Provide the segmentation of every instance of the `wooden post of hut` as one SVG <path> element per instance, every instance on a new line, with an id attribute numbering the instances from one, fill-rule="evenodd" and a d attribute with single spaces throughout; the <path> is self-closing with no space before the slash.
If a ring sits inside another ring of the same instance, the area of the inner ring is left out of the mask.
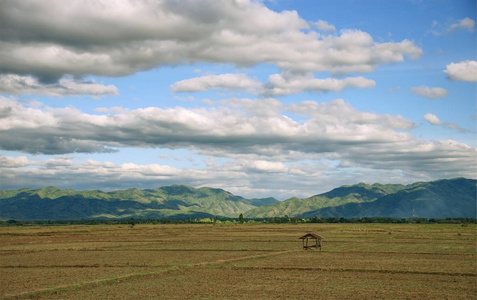
<path id="1" fill-rule="evenodd" d="M 302 240 L 303 249 L 306 250 L 314 248 L 318 249 L 318 247 L 321 251 L 321 247 L 322 245 L 321 241 L 324 237 L 318 235 L 314 233 L 307 233 L 307 234 L 299 238 L 299 239 L 303 239 Z M 315 240 L 315 243 L 313 244 L 308 242 L 309 239 L 314 240 Z"/>

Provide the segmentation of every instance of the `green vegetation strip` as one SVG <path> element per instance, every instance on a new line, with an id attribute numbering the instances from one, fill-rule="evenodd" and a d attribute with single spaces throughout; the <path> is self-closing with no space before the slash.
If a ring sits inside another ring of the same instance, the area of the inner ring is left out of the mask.
<path id="1" fill-rule="evenodd" d="M 62 285 L 50 288 L 41 289 L 34 291 L 26 292 L 14 295 L 5 295 L 4 299 L 15 299 L 36 298 L 41 296 L 52 295 L 62 292 L 72 290 L 78 290 L 86 288 L 90 288 L 108 284 L 113 284 L 123 282 L 129 280 L 150 276 L 153 276 L 165 273 L 176 271 L 180 269 L 187 269 L 192 267 L 213 266 L 220 264 L 244 260 L 261 258 L 293 252 L 302 251 L 300 250 L 288 250 L 286 251 L 277 251 L 266 254 L 256 255 L 229 259 L 219 260 L 211 262 L 205 262 L 180 266 L 175 266 L 165 269 L 156 270 L 152 271 L 135 273 L 117 276 L 71 285 Z M 147 267 L 146 265 L 141 267 Z"/>

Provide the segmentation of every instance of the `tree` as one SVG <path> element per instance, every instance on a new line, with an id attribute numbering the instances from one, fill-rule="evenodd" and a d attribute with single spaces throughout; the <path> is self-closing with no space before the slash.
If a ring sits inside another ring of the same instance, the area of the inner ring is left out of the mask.
<path id="1" fill-rule="evenodd" d="M 244 217 L 242 213 L 240 214 L 238 219 L 239 219 L 240 224 L 243 224 L 244 222 Z"/>

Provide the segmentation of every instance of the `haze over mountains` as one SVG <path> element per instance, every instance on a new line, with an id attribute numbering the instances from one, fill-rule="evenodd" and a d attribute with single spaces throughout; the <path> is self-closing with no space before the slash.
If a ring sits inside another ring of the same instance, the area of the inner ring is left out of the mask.
<path id="1" fill-rule="evenodd" d="M 147 190 L 131 189 L 110 192 L 94 191 L 80 191 L 50 187 L 39 189 L 27 189 L 0 191 L 0 220 L 58 220 L 138 218 L 186 218 L 219 217 L 237 218 L 242 212 L 246 218 L 265 218 L 286 216 L 303 218 L 316 217 L 342 217 L 346 218 L 377 217 L 410 218 L 414 217 L 437 218 L 476 218 L 477 181 L 472 179 L 456 178 L 456 179 L 421 182 L 408 185 L 392 184 L 359 184 L 339 187 L 329 192 L 303 199 L 293 198 L 280 202 L 273 198 L 249 199 L 234 195 L 224 190 L 204 187 L 196 189 L 188 186 L 176 185 Z"/>

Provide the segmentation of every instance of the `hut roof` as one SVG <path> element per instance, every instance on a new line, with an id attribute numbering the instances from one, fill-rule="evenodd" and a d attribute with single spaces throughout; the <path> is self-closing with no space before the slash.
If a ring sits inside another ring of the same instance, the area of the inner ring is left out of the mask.
<path id="1" fill-rule="evenodd" d="M 316 239 L 321 239 L 325 238 L 314 233 L 307 233 L 307 234 L 299 238 L 300 239 L 305 239 L 309 238 Z"/>

